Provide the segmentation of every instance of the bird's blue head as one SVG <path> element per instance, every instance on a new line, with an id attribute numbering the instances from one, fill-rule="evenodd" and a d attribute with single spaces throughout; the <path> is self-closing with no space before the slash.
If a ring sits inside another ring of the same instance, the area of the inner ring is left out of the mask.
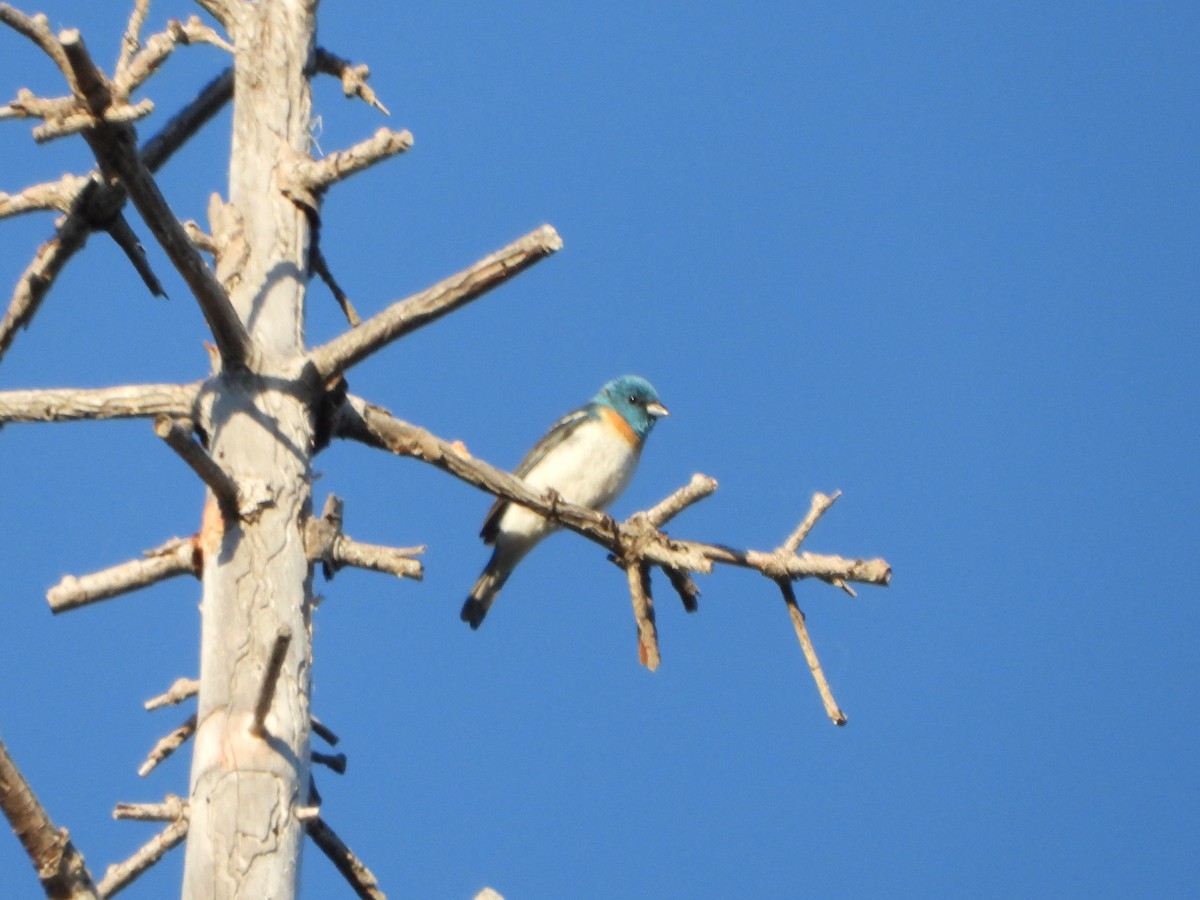
<path id="1" fill-rule="evenodd" d="M 635 432 L 639 440 L 644 440 L 652 428 L 658 418 L 669 415 L 668 410 L 662 404 L 654 387 L 642 377 L 634 375 L 625 375 L 608 382 L 592 401 L 594 405 L 610 407 L 620 414 Z"/>

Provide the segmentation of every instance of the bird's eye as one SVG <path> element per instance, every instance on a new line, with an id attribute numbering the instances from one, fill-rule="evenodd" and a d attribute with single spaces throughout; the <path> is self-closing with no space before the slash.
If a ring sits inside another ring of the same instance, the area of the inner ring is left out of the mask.
<path id="1" fill-rule="evenodd" d="M 635 405 L 639 405 L 639 401 L 636 395 L 630 394 L 628 398 L 630 404 Z"/>

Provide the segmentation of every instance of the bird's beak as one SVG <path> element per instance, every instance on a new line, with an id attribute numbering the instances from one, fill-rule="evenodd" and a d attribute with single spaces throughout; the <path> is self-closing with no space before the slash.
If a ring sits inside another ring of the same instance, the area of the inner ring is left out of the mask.
<path id="1" fill-rule="evenodd" d="M 657 418 L 669 416 L 669 412 L 665 406 L 657 402 L 651 402 L 646 405 L 646 411 L 652 416 Z"/>

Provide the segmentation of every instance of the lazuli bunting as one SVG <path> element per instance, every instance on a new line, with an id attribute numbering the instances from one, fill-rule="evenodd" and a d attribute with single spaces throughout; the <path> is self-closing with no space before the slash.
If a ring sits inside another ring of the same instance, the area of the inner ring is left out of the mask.
<path id="1" fill-rule="evenodd" d="M 565 500 L 603 511 L 623 492 L 633 477 L 646 438 L 658 418 L 669 414 L 652 385 L 640 376 L 628 375 L 609 381 L 587 405 L 561 418 L 524 458 L 514 473 L 538 493 L 553 489 Z M 461 611 L 461 619 L 477 629 L 514 568 L 557 525 L 521 505 L 498 499 L 487 515 L 480 534 L 486 544 L 495 546 L 493 555 L 474 586 Z"/>

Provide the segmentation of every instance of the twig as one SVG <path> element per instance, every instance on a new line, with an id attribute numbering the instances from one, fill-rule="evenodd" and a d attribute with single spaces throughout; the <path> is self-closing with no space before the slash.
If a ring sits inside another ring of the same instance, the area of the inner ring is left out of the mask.
<path id="1" fill-rule="evenodd" d="M 125 861 L 108 867 L 104 878 L 98 887 L 101 896 L 107 898 L 115 895 L 156 863 L 171 849 L 183 842 L 188 832 L 189 822 L 185 817 L 173 822 Z"/>
<path id="2" fill-rule="evenodd" d="M 814 494 L 809 512 L 785 542 L 782 548 L 788 553 L 795 553 L 812 528 L 841 495 L 841 491 L 834 491 L 832 495 L 826 495 L 819 492 Z"/>
<path id="3" fill-rule="evenodd" d="M 320 378 L 327 381 L 332 375 L 343 372 L 389 343 L 459 308 L 561 248 L 562 241 L 552 227 L 545 225 L 459 273 L 420 293 L 395 303 L 351 330 L 312 351 L 309 358 Z"/>
<path id="4" fill-rule="evenodd" d="M 172 19 L 165 30 L 148 38 L 143 49 L 131 58 L 125 68 L 119 68 L 112 83 L 114 96 L 118 102 L 122 102 L 135 90 L 147 81 L 163 64 L 177 46 L 200 43 L 206 43 L 232 54 L 235 49 L 210 27 L 206 25 L 195 15 L 183 23 Z"/>
<path id="5" fill-rule="evenodd" d="M 33 185 L 13 195 L 0 192 L 0 218 L 12 217 L 30 212 L 55 210 L 64 213 L 69 211 L 73 202 L 89 179 L 71 174 L 66 174 L 56 181 Z"/>
<path id="6" fill-rule="evenodd" d="M 325 766 L 340 775 L 345 773 L 347 765 L 347 758 L 344 753 L 340 753 L 332 755 L 319 752 L 320 751 L 311 751 L 311 756 L 312 762 Z"/>
<path id="7" fill-rule="evenodd" d="M 140 153 L 143 163 L 150 172 L 155 172 L 189 139 L 221 109 L 230 101 L 233 91 L 233 72 L 231 67 L 226 69 L 207 84 L 189 104 L 173 116 L 158 133 L 144 144 Z"/>
<path id="8" fill-rule="evenodd" d="M 183 418 L 191 416 L 200 386 L 199 382 L 188 384 L 158 384 L 128 385 L 103 388 L 71 388 L 0 391 L 0 423 L 53 422 L 156 417 L 162 415 Z"/>
<path id="9" fill-rule="evenodd" d="M 406 547 L 392 547 L 362 543 L 353 540 L 341 534 L 334 542 L 330 556 L 330 562 L 334 571 L 344 566 L 350 566 L 394 575 L 400 578 L 409 578 L 420 581 L 423 577 L 423 565 L 411 556 L 424 552 L 424 546 Z"/>
<path id="10" fill-rule="evenodd" d="M 270 710 L 278 680 L 280 676 L 287 651 L 292 638 L 291 629 L 286 625 L 281 625 L 278 629 L 263 678 L 254 712 L 254 717 L 251 732 L 261 739 L 267 735 L 265 724 L 266 718 Z"/>
<path id="11" fill-rule="evenodd" d="M 130 16 L 122 41 L 120 55 L 115 69 L 117 79 L 121 78 L 124 72 L 128 67 L 130 62 L 141 47 L 141 32 L 148 13 L 151 0 L 136 0 L 134 9 Z"/>
<path id="12" fill-rule="evenodd" d="M 319 194 L 333 184 L 411 148 L 414 136 L 407 130 L 396 131 L 381 127 L 373 136 L 345 150 L 335 152 L 320 160 L 302 159 L 296 163 L 294 175 L 295 182 L 288 190 Z"/>
<path id="13" fill-rule="evenodd" d="M 686 612 L 695 613 L 698 609 L 698 603 L 697 599 L 700 595 L 700 591 L 688 572 L 669 566 L 662 566 L 662 570 L 667 576 L 673 588 L 679 596 Z"/>
<path id="14" fill-rule="evenodd" d="M 111 124 L 128 124 L 150 115 L 156 109 L 153 100 L 144 99 L 134 104 L 113 104 L 107 107 L 102 114 L 94 115 L 85 111 L 74 111 L 60 118 L 52 118 L 44 123 L 33 128 L 32 136 L 36 143 L 42 144 L 64 137 L 84 132 L 94 127 L 99 119 Z"/>
<path id="15" fill-rule="evenodd" d="M 45 14 L 30 17 L 15 9 L 7 3 L 0 3 L 0 23 L 7 25 L 33 42 L 51 58 L 74 88 L 74 75 L 58 40 L 50 30 Z"/>
<path id="16" fill-rule="evenodd" d="M 131 803 L 121 802 L 116 805 L 113 814 L 113 818 L 119 820 L 150 821 L 174 821 L 187 815 L 188 807 L 187 801 L 174 794 L 168 794 L 162 803 Z"/>
<path id="17" fill-rule="evenodd" d="M 228 7 L 228 0 L 196 0 L 197 3 L 208 12 L 223 25 L 227 25 L 230 13 Z"/>
<path id="18" fill-rule="evenodd" d="M 198 694 L 200 682 L 196 679 L 181 677 L 174 682 L 166 692 L 148 700 L 144 704 L 144 708 L 148 711 L 153 711 L 171 705 L 177 705 Z"/>
<path id="19" fill-rule="evenodd" d="M 155 419 L 154 432 L 167 443 L 208 486 L 213 492 L 226 518 L 235 519 L 241 514 L 238 485 L 193 437 L 193 426 L 190 420 L 160 416 Z"/>
<path id="20" fill-rule="evenodd" d="M 63 577 L 58 584 L 48 590 L 46 598 L 53 613 L 58 614 L 151 585 L 163 580 L 185 574 L 199 575 L 199 568 L 195 544 L 189 539 L 177 539 L 178 543 L 144 558 L 136 559 L 93 573 L 78 577 L 69 575 Z"/>
<path id="21" fill-rule="evenodd" d="M 799 609 L 792 584 L 785 577 L 777 581 L 788 608 L 789 615 L 822 700 L 826 713 L 836 726 L 844 726 L 848 719 L 837 705 L 814 648 L 806 626 L 804 613 Z"/>
<path id="22" fill-rule="evenodd" d="M 386 900 L 385 894 L 379 889 L 377 879 L 364 863 L 360 860 L 356 856 L 327 824 L 319 816 L 306 820 L 305 827 L 307 833 L 343 876 L 361 900 Z"/>
<path id="23" fill-rule="evenodd" d="M 423 578 L 423 568 L 420 562 L 411 557 L 424 552 L 424 546 L 398 548 L 361 543 L 353 540 L 341 532 L 343 505 L 341 500 L 332 494 L 327 499 L 323 515 L 319 518 L 310 518 L 304 529 L 306 552 L 310 560 L 323 562 L 326 578 L 331 579 L 336 571 L 344 566 L 351 566 L 419 580 Z"/>
<path id="24" fill-rule="evenodd" d="M 697 472 L 687 484 L 645 512 L 646 519 L 654 528 L 659 529 L 689 506 L 711 495 L 718 487 L 717 480 Z"/>
<path id="25" fill-rule="evenodd" d="M 333 275 L 321 249 L 320 240 L 320 227 L 319 220 L 315 220 L 312 224 L 311 231 L 309 264 L 313 273 L 320 277 L 332 293 L 348 322 L 352 327 L 360 324 L 361 320 L 351 301 Z"/>
<path id="26" fill-rule="evenodd" d="M 310 716 L 312 731 L 333 747 L 339 743 L 339 737 L 320 720 L 315 716 Z"/>
<path id="27" fill-rule="evenodd" d="M 366 83 L 370 73 L 367 65 L 353 65 L 348 61 L 322 48 L 317 48 L 315 54 L 315 65 L 317 71 L 337 77 L 341 80 L 344 94 L 348 97 L 356 96 L 385 114 L 390 115 L 389 111 L 378 99 L 375 93 Z"/>
<path id="28" fill-rule="evenodd" d="M 166 292 L 152 270 L 144 249 L 125 217 L 119 213 L 110 224 L 107 231 L 126 256 L 152 295 L 165 298 Z"/>
<path id="29" fill-rule="evenodd" d="M 83 856 L 73 845 L 66 830 L 57 828 L 10 756 L 4 743 L 0 740 L 0 807 L 33 864 L 47 897 L 75 900 L 98 900 L 99 896 Z"/>
<path id="30" fill-rule="evenodd" d="M 197 717 L 195 712 L 177 728 L 159 740 L 148 754 L 146 759 L 138 770 L 138 775 L 145 778 L 150 772 L 182 746 L 195 732 L 197 725 Z"/>
<path id="31" fill-rule="evenodd" d="M 650 580 L 649 567 L 631 559 L 626 561 L 625 565 L 638 635 L 639 662 L 652 672 L 657 669 L 661 661 L 659 650 Z"/>

